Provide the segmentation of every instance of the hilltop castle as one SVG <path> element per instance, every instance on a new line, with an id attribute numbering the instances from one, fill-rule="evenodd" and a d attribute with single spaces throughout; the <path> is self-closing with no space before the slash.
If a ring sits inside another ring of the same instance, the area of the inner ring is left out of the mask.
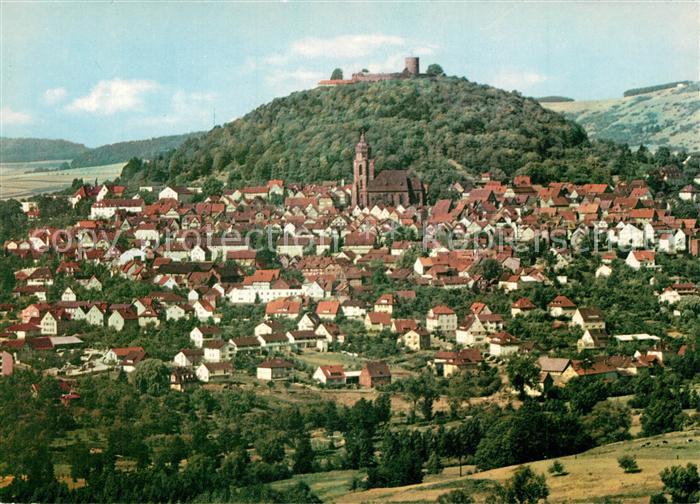
<path id="1" fill-rule="evenodd" d="M 388 73 L 353 73 L 351 79 L 320 80 L 318 86 L 336 86 L 353 84 L 363 82 L 375 82 L 389 80 L 407 79 L 421 77 L 418 57 L 405 57 L 405 67 L 402 72 Z"/>
<path id="2" fill-rule="evenodd" d="M 417 204 L 422 205 L 424 201 L 425 192 L 421 181 L 408 170 L 382 170 L 375 179 L 375 160 L 371 158 L 371 148 L 367 140 L 363 131 L 356 146 L 353 171 L 352 198 L 352 206 L 368 207 L 379 203 L 383 203 L 392 206 Z"/>

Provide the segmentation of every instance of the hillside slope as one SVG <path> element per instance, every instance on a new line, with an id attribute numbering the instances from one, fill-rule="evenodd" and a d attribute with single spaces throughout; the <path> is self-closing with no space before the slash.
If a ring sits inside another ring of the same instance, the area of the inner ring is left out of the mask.
<path id="1" fill-rule="evenodd" d="M 615 99 L 594 101 L 553 102 L 542 102 L 542 106 L 551 110 L 562 113 L 569 119 L 576 121 L 584 127 L 591 138 L 610 140 L 636 147 L 643 143 L 646 147 L 655 148 L 665 146 L 674 149 L 684 149 L 690 152 L 700 151 L 700 83 L 696 82 L 684 87 L 667 89 Z"/>
<path id="2" fill-rule="evenodd" d="M 648 503 L 651 495 L 661 491 L 663 486 L 658 473 L 666 467 L 697 462 L 697 444 L 700 440 L 699 431 L 679 432 L 615 443 L 598 447 L 580 454 L 559 458 L 568 474 L 560 477 L 554 477 L 547 472 L 552 460 L 535 461 L 529 464 L 536 472 L 545 474 L 550 491 L 549 502 L 599 502 L 608 497 L 627 503 Z M 465 466 L 465 476 L 460 477 L 458 467 L 448 467 L 439 475 L 426 475 L 424 483 L 394 488 L 378 488 L 365 491 L 351 491 L 350 486 L 356 471 L 335 471 L 313 475 L 296 475 L 293 479 L 274 483 L 278 487 L 288 486 L 298 481 L 305 481 L 320 498 L 327 502 L 358 504 L 365 502 L 434 502 L 439 496 L 457 488 L 465 488 L 474 498 L 476 502 L 484 502 L 493 482 L 502 483 L 512 476 L 515 465 L 467 475 L 467 471 L 474 468 Z M 626 474 L 619 468 L 617 458 L 623 455 L 634 455 L 642 472 Z"/>
<path id="3" fill-rule="evenodd" d="M 89 150 L 85 145 L 71 142 L 64 140 L 59 140 L 32 138 L 12 138 L 0 137 L 0 163 L 27 162 L 50 160 L 69 160 Z"/>
<path id="4" fill-rule="evenodd" d="M 464 167 L 464 171 L 473 174 L 496 169 L 510 175 L 527 166 L 549 160 L 568 158 L 570 149 L 580 154 L 589 143 L 584 130 L 578 125 L 542 108 L 535 100 L 458 78 L 391 81 L 302 91 L 277 99 L 222 127 L 217 127 L 201 138 L 187 140 L 167 162 L 151 164 L 145 172 L 125 174 L 125 179 L 184 182 L 201 179 L 213 173 L 244 181 L 263 181 L 272 178 L 283 178 L 289 181 L 316 181 L 351 177 L 353 149 L 361 129 L 365 129 L 377 160 L 377 169 L 413 168 L 429 183 L 455 176 L 455 165 Z"/>
<path id="5" fill-rule="evenodd" d="M 205 133 L 200 132 L 158 137 L 144 140 L 128 141 L 110 144 L 87 150 L 74 157 L 71 163 L 72 167 L 83 167 L 112 164 L 121 162 L 125 162 L 134 157 L 150 159 L 178 147 L 188 139 Z"/>

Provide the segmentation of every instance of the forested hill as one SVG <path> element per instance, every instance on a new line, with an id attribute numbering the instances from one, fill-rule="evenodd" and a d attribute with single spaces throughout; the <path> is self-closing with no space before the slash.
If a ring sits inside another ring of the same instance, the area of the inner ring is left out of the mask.
<path id="1" fill-rule="evenodd" d="M 64 160 L 71 159 L 89 150 L 85 145 L 71 142 L 64 140 L 59 140 L 32 138 L 12 138 L 0 137 L 0 162 L 6 163 L 15 162 L 26 162 L 50 160 Z"/>
<path id="2" fill-rule="evenodd" d="M 260 182 L 273 178 L 307 182 L 351 177 L 353 149 L 361 129 L 365 129 L 377 163 L 377 170 L 412 168 L 430 185 L 432 199 L 453 181 L 488 171 L 509 177 L 517 172 L 531 174 L 534 180 L 609 181 L 612 174 L 630 175 L 639 169 L 627 149 L 609 144 L 590 144 L 583 128 L 560 115 L 542 108 L 536 100 L 459 78 L 440 77 L 428 79 L 400 80 L 307 90 L 277 99 L 222 127 L 216 127 L 205 136 L 189 140 L 170 155 L 143 166 L 130 165 L 122 173 L 122 181 L 134 183 L 143 181 L 181 183 L 201 180 L 212 175 L 234 182 Z"/>
<path id="3" fill-rule="evenodd" d="M 143 140 L 121 142 L 102 146 L 92 149 L 87 150 L 72 158 L 72 167 L 82 167 L 104 165 L 127 161 L 133 157 L 151 159 L 178 147 L 186 140 L 193 137 L 199 136 L 205 134 L 201 132 L 177 135 L 160 137 Z"/>

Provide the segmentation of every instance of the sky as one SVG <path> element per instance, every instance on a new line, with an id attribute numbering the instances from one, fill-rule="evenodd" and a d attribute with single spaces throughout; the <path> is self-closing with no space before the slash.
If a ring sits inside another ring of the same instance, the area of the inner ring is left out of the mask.
<path id="1" fill-rule="evenodd" d="M 318 80 L 328 78 L 335 67 L 343 68 L 346 76 L 364 68 L 374 71 L 402 71 L 404 56 L 420 56 L 422 70 L 432 63 L 439 63 L 447 73 L 532 96 L 561 95 L 581 100 L 619 97 L 625 89 L 681 80 L 699 80 L 700 2 L 595 2 L 343 3 L 83 2 L 11 2 L 0 0 L 0 136 L 63 138 L 93 147 L 108 143 L 210 129 L 213 125 L 228 122 L 273 99 L 297 90 L 313 88 Z"/>

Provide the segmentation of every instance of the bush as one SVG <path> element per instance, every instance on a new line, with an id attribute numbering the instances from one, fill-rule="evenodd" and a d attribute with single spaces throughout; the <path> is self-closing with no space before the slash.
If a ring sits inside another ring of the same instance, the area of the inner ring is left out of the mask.
<path id="1" fill-rule="evenodd" d="M 463 489 L 456 489 L 447 493 L 440 495 L 437 501 L 438 504 L 471 504 L 475 502 L 472 496 Z"/>
<path id="2" fill-rule="evenodd" d="M 636 473 L 641 471 L 637 464 L 636 459 L 634 456 L 625 455 L 618 457 L 618 463 L 619 467 L 623 469 L 625 473 Z"/>
<path id="3" fill-rule="evenodd" d="M 507 503 L 512 503 L 525 504 L 536 503 L 540 500 L 545 500 L 549 494 L 549 489 L 546 483 L 544 474 L 537 474 L 532 470 L 530 466 L 521 466 L 516 469 L 513 477 L 507 480 L 499 493 L 500 501 Z"/>
<path id="4" fill-rule="evenodd" d="M 559 461 L 555 460 L 550 466 L 547 471 L 554 476 L 563 476 L 567 474 L 568 474 L 565 469 L 564 465 Z"/>

